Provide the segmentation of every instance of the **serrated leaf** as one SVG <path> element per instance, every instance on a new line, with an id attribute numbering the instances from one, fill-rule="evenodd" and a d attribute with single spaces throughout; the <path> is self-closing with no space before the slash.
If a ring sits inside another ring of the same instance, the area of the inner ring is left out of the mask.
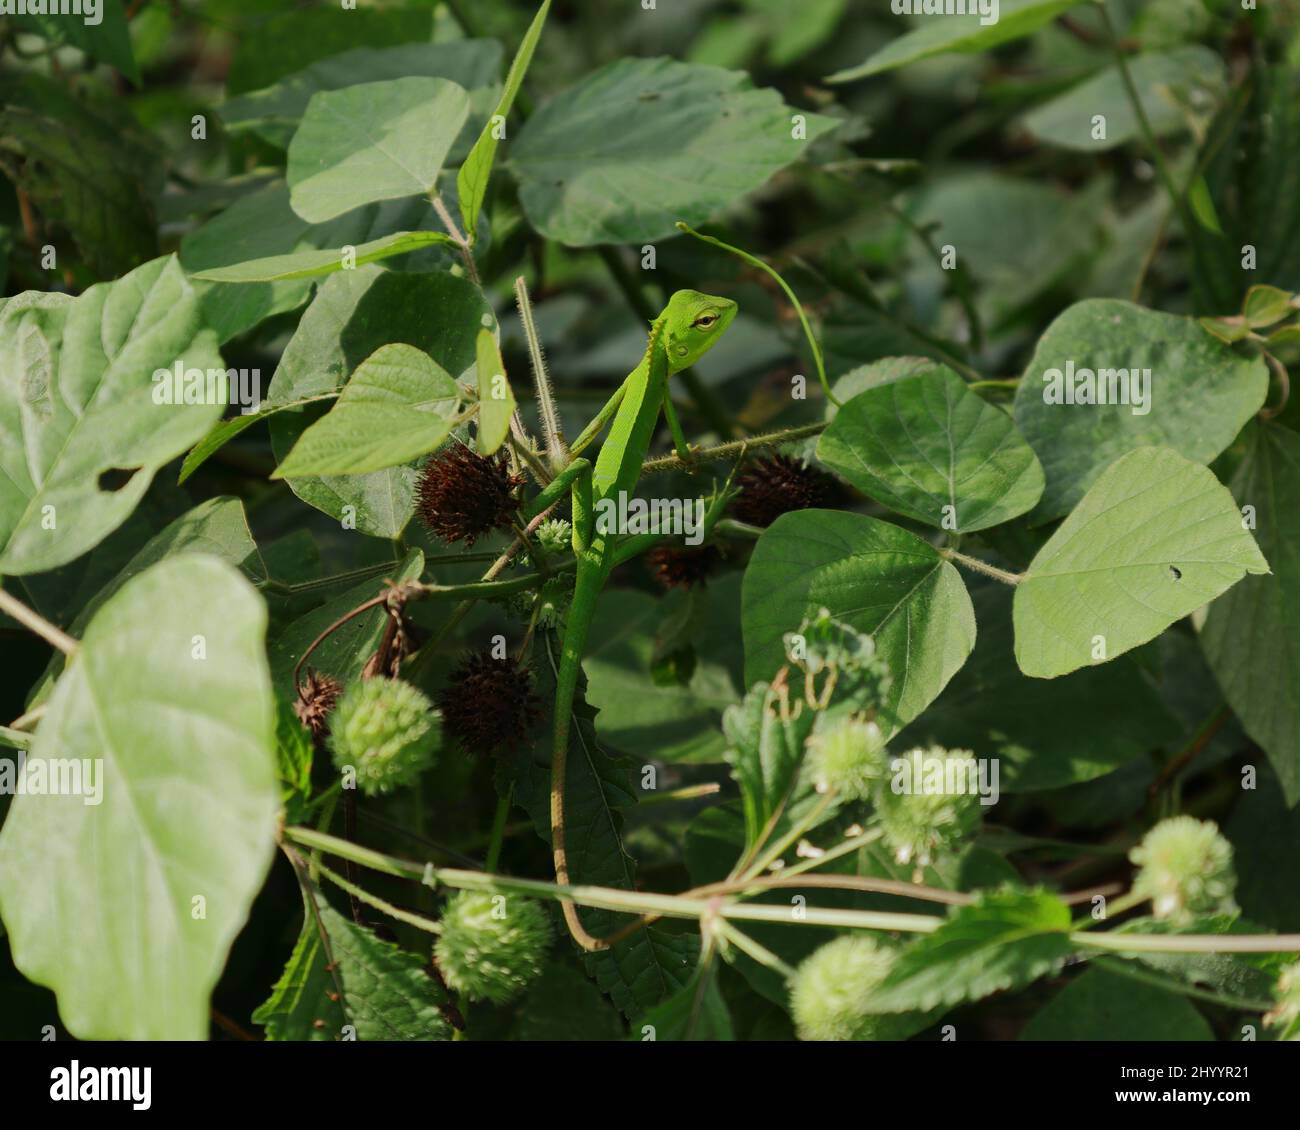
<path id="1" fill-rule="evenodd" d="M 920 937 L 904 948 L 871 1002 L 873 1011 L 888 1012 L 924 1011 L 981 999 L 999 991 L 1018 989 L 1059 969 L 1072 950 L 1069 908 L 1052 894 L 1039 890 L 1005 890 L 980 893 L 973 904 L 954 908 L 947 920 L 934 932 Z"/>
<path id="2" fill-rule="evenodd" d="M 580 679 L 571 722 L 565 797 L 568 860 L 571 882 L 635 890 L 635 867 L 622 842 L 622 811 L 636 802 L 626 763 L 610 757 L 600 746 Z M 610 949 L 583 955 L 584 965 L 627 1018 L 634 1021 L 688 982 L 700 950 L 697 935 L 670 932 L 657 925 L 638 930 Z M 539 836 L 549 845 L 551 837 L 550 810 L 549 724 L 538 727 L 537 748 L 548 751 L 541 761 L 533 749 L 523 747 L 498 762 L 498 792 L 513 782 L 515 800 L 529 815 Z M 562 643 L 552 630 L 539 631 L 534 647 L 535 690 L 543 702 L 552 702 Z M 627 916 L 582 907 L 579 911 L 584 927 L 595 936 L 609 935 L 628 921 Z"/>
<path id="3" fill-rule="evenodd" d="M 533 226 L 546 237 L 573 246 L 652 240 L 676 234 L 677 219 L 695 226 L 760 186 L 779 169 L 799 159 L 805 145 L 836 127 L 836 119 L 790 109 L 775 91 L 755 89 L 746 74 L 668 59 L 624 58 L 600 68 L 541 107 L 525 124 L 512 149 L 511 164 L 519 180 L 521 202 Z M 806 141 L 793 138 L 791 117 L 799 112 L 805 120 Z"/>
<path id="4" fill-rule="evenodd" d="M 200 1039 L 207 1033 L 210 993 L 272 860 L 279 800 L 272 740 L 273 702 L 265 655 L 266 610 L 259 596 L 231 566 L 203 554 L 165 560 L 132 579 L 93 616 L 72 662 L 50 697 L 29 758 L 33 762 L 54 758 L 98 760 L 99 804 L 84 795 L 17 795 L 0 834 L 0 913 L 8 929 L 15 964 L 31 981 L 54 988 L 64 1024 L 81 1039 Z"/>
<path id="5" fill-rule="evenodd" d="M 1032 509 L 1043 491 L 1043 474 L 1039 461 L 1008 415 L 970 391 L 958 375 L 939 366 L 924 373 L 880 385 L 860 394 L 843 405 L 817 443 L 818 459 L 867 494 L 892 509 L 937 527 L 965 533 L 1001 523 Z"/>
<path id="6" fill-rule="evenodd" d="M 1027 114 L 1022 124 L 1041 141 L 1080 151 L 1107 151 L 1140 137 L 1141 127 L 1118 66 L 1111 66 Z M 1224 88 L 1224 63 L 1216 53 L 1201 45 L 1185 45 L 1168 51 L 1143 54 L 1125 61 L 1154 136 L 1163 136 L 1181 131 L 1189 125 L 1189 108 L 1196 108 L 1202 115 L 1212 111 Z M 1104 137 L 1094 137 L 1095 118 L 1104 118 Z"/>
<path id="7" fill-rule="evenodd" d="M 974 645 L 976 632 L 971 600 L 957 571 L 927 542 L 893 524 L 856 514 L 811 509 L 783 515 L 759 537 L 745 574 L 742 591 L 742 619 L 747 683 L 770 680 L 785 662 L 783 637 L 825 606 L 833 618 L 874 637 L 879 656 L 889 667 L 892 679 L 884 709 L 903 724 L 920 714 L 962 666 Z"/>
<path id="8" fill-rule="evenodd" d="M 1200 633 L 1200 645 L 1223 693 L 1247 733 L 1263 748 L 1278 775 L 1289 805 L 1300 799 L 1300 503 L 1300 434 L 1269 421 L 1250 428 L 1248 449 L 1232 480 L 1232 492 L 1239 506 L 1249 506 L 1259 547 L 1272 569 L 1272 575 L 1247 578 L 1211 605 Z"/>
<path id="9" fill-rule="evenodd" d="M 350 373 L 376 349 L 393 342 L 406 343 L 426 353 L 457 381 L 474 381 L 477 330 L 496 322 L 480 290 L 469 280 L 444 273 L 417 274 L 389 272 L 373 266 L 331 275 L 320 288 L 284 352 L 266 395 L 269 402 L 303 400 L 340 389 Z M 362 474 L 288 479 L 289 486 L 299 498 L 335 518 L 353 523 L 356 529 L 374 536 L 393 538 L 403 530 L 413 514 L 417 471 L 412 464 Z M 270 422 L 273 452 L 282 460 L 311 421 L 307 412 L 286 411 L 276 414 Z"/>
<path id="10" fill-rule="evenodd" d="M 456 83 L 471 93 L 472 113 L 486 115 L 495 95 L 502 52 L 499 42 L 491 39 L 462 39 L 444 43 L 415 42 L 388 47 L 357 47 L 320 60 L 264 88 L 229 99 L 219 108 L 222 119 L 231 132 L 249 131 L 281 149 L 287 149 L 312 96 L 323 90 L 336 90 L 355 85 L 416 76 L 444 78 Z M 473 135 L 465 130 L 453 146 L 451 157 L 467 152 Z"/>
<path id="11" fill-rule="evenodd" d="M 224 369 L 212 332 L 204 328 L 196 294 L 172 257 L 149 262 L 115 283 L 95 285 L 75 299 L 29 292 L 8 300 L 0 310 L 0 573 L 17 574 L 46 571 L 85 553 L 122 523 L 144 495 L 155 472 L 202 437 L 222 413 L 225 404 L 155 403 L 153 373 L 181 361 L 186 369 Z M 126 484 L 100 486 L 100 476 L 109 471 L 131 472 Z"/>
<path id="12" fill-rule="evenodd" d="M 271 998 L 255 1011 L 253 1021 L 266 1027 L 268 1040 L 341 1040 L 345 1024 L 355 1029 L 350 1035 L 360 1041 L 426 1041 L 450 1039 L 451 1031 L 438 1006 L 446 999 L 421 958 L 379 938 L 373 932 L 346 919 L 333 909 L 316 888 L 307 888 L 303 897 L 315 904 L 306 908 L 303 930 Z"/>
<path id="13" fill-rule="evenodd" d="M 1016 589 L 1013 607 L 1016 659 L 1024 674 L 1047 679 L 1117 656 L 1157 636 L 1171 624 L 1220 595 L 1248 573 L 1268 573 L 1268 566 L 1230 495 L 1209 470 L 1167 448 L 1141 448 L 1115 460 L 1037 554 Z"/>
<path id="14" fill-rule="evenodd" d="M 478 335 L 476 346 L 478 389 L 478 417 L 477 448 L 480 455 L 492 455 L 500 448 L 509 434 L 510 422 L 516 408 L 516 402 L 506 374 L 495 335 L 487 329 L 481 329 Z"/>
<path id="15" fill-rule="evenodd" d="M 429 356 L 413 346 L 397 343 L 381 346 L 358 366 L 328 413 L 305 430 L 271 477 L 359 474 L 404 464 L 437 448 L 451 432 L 461 392 L 453 379 Z"/>
<path id="16" fill-rule="evenodd" d="M 1041 460 L 1047 481 L 1043 497 L 1030 518 L 1036 524 L 1061 516 L 1077 503 L 1105 468 L 1126 452 L 1149 445 L 1164 445 L 1205 464 L 1225 449 L 1264 402 L 1268 384 L 1267 368 L 1259 358 L 1242 357 L 1204 331 L 1193 319 L 1151 311 L 1124 301 L 1091 298 L 1069 307 L 1045 330 L 1022 377 L 1015 399 L 1015 422 Z M 1088 388 L 1087 374 L 1093 374 L 1094 401 L 1081 403 L 1078 393 Z M 1068 383 L 1076 389 L 1075 403 L 1060 400 Z M 1105 389 L 1108 403 L 1098 402 L 1096 393 Z"/>
<path id="17" fill-rule="evenodd" d="M 434 188 L 441 167 L 469 112 L 469 98 L 463 87 L 446 79 L 418 76 L 321 91 L 312 96 L 289 147 L 287 173 L 292 209 L 311 223 L 326 221 L 365 204 L 427 193 Z"/>
<path id="18" fill-rule="evenodd" d="M 504 124 L 524 79 L 549 11 L 550 0 L 544 0 L 523 38 L 513 60 L 497 105 L 458 172 L 457 183 L 462 218 L 467 238 L 472 242 L 476 240 L 478 217 L 483 206 L 498 143 L 498 124 Z"/>
<path id="19" fill-rule="evenodd" d="M 724 755 L 742 795 L 745 818 L 746 846 L 752 846 L 777 810 L 805 798 L 811 788 L 806 789 L 803 798 L 794 794 L 794 784 L 804 757 L 804 744 L 812 729 L 816 714 L 805 707 L 793 718 L 783 717 L 779 697 L 768 683 L 760 682 L 752 687 L 741 703 L 729 707 L 723 717 L 723 729 L 728 744 Z"/>
<path id="20" fill-rule="evenodd" d="M 967 14 L 925 15 L 916 29 L 904 33 L 857 66 L 838 71 L 826 77 L 825 81 L 831 83 L 850 82 L 941 54 L 952 52 L 966 54 L 979 53 L 1030 34 L 1077 4 L 1081 0 L 1001 0 L 992 21 L 980 15 L 977 6 L 969 4 Z"/>

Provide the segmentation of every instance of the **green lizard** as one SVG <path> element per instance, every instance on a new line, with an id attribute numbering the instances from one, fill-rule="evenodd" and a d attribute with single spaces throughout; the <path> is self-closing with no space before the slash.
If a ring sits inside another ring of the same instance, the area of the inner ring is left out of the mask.
<path id="1" fill-rule="evenodd" d="M 572 493 L 573 544 L 577 562 L 575 588 L 566 622 L 556 688 L 551 775 L 550 813 L 555 871 L 559 885 L 569 884 L 565 837 L 564 801 L 570 721 L 586 638 L 598 598 L 614 566 L 615 532 L 596 529 L 595 508 L 600 500 L 633 494 L 662 406 L 679 455 L 689 459 L 689 450 L 669 397 L 668 376 L 694 364 L 721 336 L 738 312 L 735 301 L 694 291 L 677 291 L 652 325 L 644 358 L 573 445 L 574 456 L 596 437 L 612 414 L 614 422 L 594 464 L 576 457 L 528 507 L 529 518 L 558 501 L 566 489 Z M 585 931 L 573 903 L 563 899 L 562 908 L 572 936 L 586 949 L 603 949 L 606 943 Z"/>

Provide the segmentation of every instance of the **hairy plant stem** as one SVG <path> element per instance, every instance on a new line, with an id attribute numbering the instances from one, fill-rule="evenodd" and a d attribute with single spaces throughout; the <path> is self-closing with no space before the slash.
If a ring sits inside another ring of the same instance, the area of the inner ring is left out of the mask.
<path id="1" fill-rule="evenodd" d="M 1023 579 L 1023 574 L 1017 574 L 998 568 L 980 560 L 961 553 L 950 547 L 939 550 L 941 555 L 974 571 L 978 572 L 1012 586 L 1018 585 Z"/>
<path id="2" fill-rule="evenodd" d="M 763 260 L 721 240 L 701 233 L 679 220 L 675 226 L 681 231 L 703 242 L 711 244 L 736 256 L 752 266 L 764 272 L 776 281 L 795 309 L 814 359 L 819 381 L 829 402 L 839 407 L 841 403 L 831 390 L 826 373 L 821 347 L 814 334 L 803 307 L 793 290 L 779 273 Z"/>
<path id="3" fill-rule="evenodd" d="M 587 907 L 621 913 L 732 923 L 745 921 L 867 929 L 907 933 L 932 933 L 946 921 L 936 916 L 812 907 L 803 908 L 797 920 L 786 906 L 741 903 L 716 896 L 705 898 L 549 882 L 417 863 L 381 853 L 304 827 L 292 826 L 283 829 L 283 840 L 310 849 L 318 849 L 384 874 L 457 889 L 511 893 L 554 900 L 568 900 Z M 1074 944 L 1089 949 L 1120 953 L 1300 953 L 1300 935 L 1178 935 L 1072 931 L 1069 936 Z"/>
<path id="4" fill-rule="evenodd" d="M 778 446 L 783 443 L 819 434 L 828 426 L 825 422 L 800 425 L 694 450 L 690 462 L 685 462 L 675 454 L 652 458 L 642 463 L 641 475 L 653 474 L 675 470 L 691 469 L 695 464 L 714 461 L 745 454 L 754 449 Z"/>
<path id="5" fill-rule="evenodd" d="M 564 468 L 570 457 L 558 414 L 540 337 L 536 327 L 531 300 L 524 277 L 520 276 L 515 279 L 514 289 L 521 322 L 529 354 L 536 398 L 543 429 L 546 457 L 554 474 Z"/>

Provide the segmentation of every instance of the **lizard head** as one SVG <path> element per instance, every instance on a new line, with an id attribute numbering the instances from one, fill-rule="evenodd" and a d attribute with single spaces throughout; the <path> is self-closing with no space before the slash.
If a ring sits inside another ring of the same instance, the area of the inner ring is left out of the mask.
<path id="1" fill-rule="evenodd" d="M 736 315 L 738 305 L 730 299 L 705 294 L 692 290 L 679 290 L 672 295 L 665 312 L 665 329 L 670 372 L 677 372 L 694 364 L 717 341 Z"/>

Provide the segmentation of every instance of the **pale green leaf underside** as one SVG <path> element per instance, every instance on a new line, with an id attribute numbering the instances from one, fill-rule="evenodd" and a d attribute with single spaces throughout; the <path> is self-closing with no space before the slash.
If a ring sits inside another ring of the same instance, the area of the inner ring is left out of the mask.
<path id="1" fill-rule="evenodd" d="M 1289 805 L 1300 799 L 1300 434 L 1280 425 L 1267 422 L 1252 432 L 1249 449 L 1232 482 L 1233 495 L 1240 505 L 1254 507 L 1256 537 L 1274 575 L 1246 578 L 1211 606 L 1200 634 L 1201 647 L 1225 697 L 1248 734 L 1265 750 L 1281 782 Z"/>
<path id="2" fill-rule="evenodd" d="M 415 76 L 436 77 L 453 81 L 471 93 L 472 113 L 485 115 L 495 99 L 502 53 L 500 42 L 490 39 L 466 39 L 444 43 L 411 42 L 388 47 L 358 47 L 317 61 L 268 87 L 227 100 L 219 111 L 229 131 L 251 131 L 282 149 L 287 149 L 313 95 L 321 91 Z M 473 135 L 463 131 L 451 154 L 467 151 Z"/>
<path id="3" fill-rule="evenodd" d="M 195 272 L 193 277 L 211 281 L 241 283 L 284 281 L 317 277 L 414 251 L 435 244 L 451 245 L 455 242 L 445 233 L 426 231 L 394 233 L 354 247 L 335 249 L 307 250 L 253 260 L 229 266 L 214 268 Z"/>
<path id="4" fill-rule="evenodd" d="M 449 1039 L 451 1031 L 438 1006 L 443 996 L 419 956 L 377 937 L 373 932 L 348 920 L 331 907 L 319 890 L 312 888 L 304 893 L 315 905 L 306 907 L 303 930 L 272 996 L 254 1014 L 253 1021 L 266 1026 L 268 1040 L 299 1041 L 343 1040 L 343 1025 L 351 1025 L 358 1041 L 425 1041 Z"/>
<path id="5" fill-rule="evenodd" d="M 125 520 L 145 493 L 156 470 L 200 439 L 224 410 L 225 404 L 155 404 L 153 373 L 182 359 L 185 368 L 223 369 L 212 332 L 204 328 L 193 288 L 172 258 L 153 260 L 114 283 L 95 285 L 77 298 L 30 292 L 8 299 L 0 310 L 0 574 L 43 572 L 69 562 L 97 544 Z M 99 487 L 100 475 L 111 470 L 135 473 L 115 491 Z"/>
<path id="6" fill-rule="evenodd" d="M 522 128 L 511 152 L 511 164 L 519 180 L 521 201 L 533 226 L 547 237 L 574 246 L 656 239 L 676 234 L 675 220 L 698 224 L 760 186 L 779 169 L 801 158 L 806 145 L 837 126 L 835 119 L 791 109 L 773 89 L 755 89 L 744 73 L 663 58 L 626 58 L 602 67 L 540 108 Z M 806 140 L 794 138 L 793 114 L 805 117 Z"/>
<path id="7" fill-rule="evenodd" d="M 818 459 L 865 493 L 894 510 L 936 527 L 965 532 L 997 525 L 1032 509 L 1041 494 L 1044 480 L 1040 463 L 1007 414 L 980 398 L 951 369 L 938 368 L 867 390 L 843 405 L 817 443 Z"/>
<path id="8" fill-rule="evenodd" d="M 1248 573 L 1268 573 L 1268 566 L 1230 495 L 1209 470 L 1167 448 L 1139 448 L 1111 464 L 1035 557 L 1016 591 L 1013 606 L 1017 663 L 1028 676 L 1051 678 L 1117 656 L 1157 636 L 1171 624 L 1217 597 Z"/>
<path id="9" fill-rule="evenodd" d="M 278 792 L 273 744 L 273 701 L 265 654 L 266 610 L 259 596 L 232 566 L 203 554 L 165 560 L 127 582 L 94 616 L 70 665 L 53 689 L 30 758 L 101 759 L 102 803 L 87 805 L 82 795 L 16 796 L 0 835 L 0 913 L 8 930 L 15 964 L 28 979 L 55 990 L 62 1020 L 81 1039 L 201 1039 L 209 1029 L 209 995 L 269 867 L 274 847 Z"/>
<path id="10" fill-rule="evenodd" d="M 927 542 L 891 523 L 851 513 L 813 509 L 782 515 L 759 539 L 745 573 L 742 591 L 742 620 L 747 684 L 771 680 L 786 661 L 782 635 L 798 630 L 803 620 L 826 607 L 834 618 L 874 637 L 879 656 L 888 664 L 892 679 L 886 706 L 903 724 L 920 714 L 961 667 L 975 643 L 976 629 L 970 598 L 957 571 Z"/>
<path id="11" fill-rule="evenodd" d="M 433 188 L 442 164 L 468 115 L 469 99 L 463 87 L 446 79 L 416 76 L 319 92 L 312 97 L 288 149 L 287 178 L 293 210 L 309 222 L 322 222 L 368 203 L 426 193 Z"/>
<path id="12" fill-rule="evenodd" d="M 459 390 L 454 380 L 426 354 L 410 345 L 395 343 L 378 348 L 355 371 L 330 412 L 306 429 L 272 477 L 354 474 L 376 471 L 406 463 L 435 449 L 448 437 L 459 402 Z"/>
<path id="13" fill-rule="evenodd" d="M 957 908 L 937 930 L 914 941 L 901 952 L 890 973 L 870 1002 L 874 1011 L 887 1012 L 922 1011 L 981 999 L 998 991 L 1019 988 L 1058 969 L 1072 950 L 1069 934 L 1071 919 L 1068 907 L 1050 893 L 1040 891 L 1008 890 L 982 894 L 975 904 Z"/>
<path id="14" fill-rule="evenodd" d="M 915 30 L 906 32 L 872 55 L 864 63 L 828 75 L 825 81 L 833 83 L 853 81 L 944 53 L 978 53 L 1032 33 L 1081 1 L 1079 0 L 1000 0 L 997 22 L 982 23 L 978 11 L 961 15 L 934 14 L 919 17 Z"/>

